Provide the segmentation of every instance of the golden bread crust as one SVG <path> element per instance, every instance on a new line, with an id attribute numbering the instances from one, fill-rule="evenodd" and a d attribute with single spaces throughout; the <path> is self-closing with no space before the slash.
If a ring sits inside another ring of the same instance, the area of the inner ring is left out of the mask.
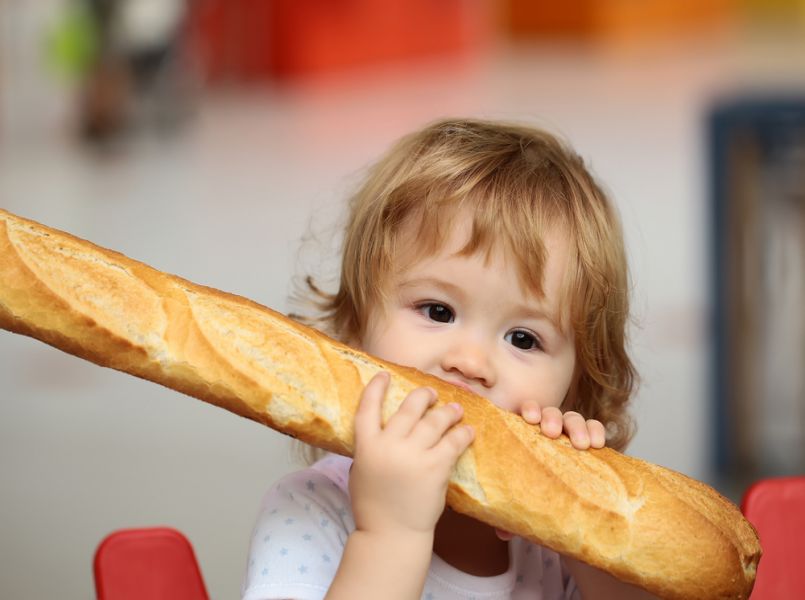
<path id="1" fill-rule="evenodd" d="M 458 511 L 584 561 L 665 598 L 748 598 L 761 552 L 756 533 L 735 506 L 706 485 L 669 470 L 606 449 L 577 451 L 565 437 L 553 441 L 541 435 L 538 428 L 470 393 L 409 368 L 387 363 L 348 347 L 252 301 L 186 281 L 80 239 L 0 210 L 0 327 L 35 338 L 76 356 L 159 383 L 323 448 L 350 456 L 353 446 L 353 417 L 362 388 L 382 368 L 393 375 L 384 410 L 386 419 L 413 388 L 427 384 L 438 390 L 440 403 L 461 402 L 465 411 L 464 421 L 476 428 L 476 440 L 460 459 L 449 485 L 448 504 Z"/>

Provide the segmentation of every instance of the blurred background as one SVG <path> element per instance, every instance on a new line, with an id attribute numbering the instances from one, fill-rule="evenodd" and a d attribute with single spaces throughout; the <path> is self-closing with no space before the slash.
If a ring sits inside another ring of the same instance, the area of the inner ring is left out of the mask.
<path id="1" fill-rule="evenodd" d="M 623 219 L 632 272 L 634 317 L 630 346 L 643 381 L 631 407 L 639 428 L 628 453 L 704 480 L 737 502 L 748 483 L 763 476 L 805 473 L 805 3 L 801 0 L 568 0 L 563 3 L 511 0 L 0 0 L 0 207 L 85 238 L 190 280 L 240 294 L 287 313 L 295 284 L 311 273 L 326 287 L 335 279 L 343 200 L 359 181 L 362 171 L 399 136 L 443 116 L 469 116 L 515 120 L 543 127 L 568 138 L 613 196 Z M 84 362 L 27 338 L 0 331 L 0 594 L 3 598 L 92 597 L 92 552 L 106 533 L 125 527 L 168 525 L 184 531 L 195 547 L 211 598 L 238 598 L 253 521 L 269 483 L 294 467 L 287 437 L 158 386 Z"/>

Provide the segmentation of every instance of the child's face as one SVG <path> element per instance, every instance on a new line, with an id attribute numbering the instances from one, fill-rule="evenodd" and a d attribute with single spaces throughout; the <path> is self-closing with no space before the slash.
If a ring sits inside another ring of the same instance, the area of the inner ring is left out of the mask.
<path id="1" fill-rule="evenodd" d="M 402 271 L 389 274 L 386 310 L 371 310 L 361 345 L 362 349 L 385 360 L 416 368 L 479 394 L 505 410 L 519 412 L 525 401 L 535 401 L 542 407 L 559 406 L 564 400 L 573 380 L 575 361 L 573 337 L 551 320 L 550 316 L 565 317 L 560 308 L 560 291 L 567 250 L 561 234 L 549 236 L 545 241 L 548 254 L 543 281 L 544 299 L 521 288 L 516 267 L 501 251 L 494 251 L 487 262 L 482 252 L 467 257 L 456 254 L 468 240 L 471 225 L 468 218 L 457 218 L 454 228 L 440 252 L 416 262 Z M 405 259 L 407 239 L 403 237 L 400 251 Z M 412 230 L 407 237 L 413 244 L 415 235 Z"/>

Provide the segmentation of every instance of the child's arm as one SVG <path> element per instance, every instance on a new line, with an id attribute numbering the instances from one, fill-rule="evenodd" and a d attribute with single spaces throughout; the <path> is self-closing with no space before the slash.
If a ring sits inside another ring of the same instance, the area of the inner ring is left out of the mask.
<path id="1" fill-rule="evenodd" d="M 373 378 L 364 391 L 355 419 L 355 451 L 349 486 L 356 528 L 347 541 L 338 570 L 326 597 L 330 600 L 343 599 L 409 599 L 420 598 L 431 559 L 435 526 L 444 508 L 449 475 L 458 458 L 473 440 L 473 431 L 468 427 L 456 425 L 463 413 L 458 405 L 449 405 L 429 410 L 435 400 L 435 392 L 429 388 L 419 388 L 411 393 L 385 427 L 381 427 L 381 408 L 389 380 L 388 374 L 382 373 Z"/>

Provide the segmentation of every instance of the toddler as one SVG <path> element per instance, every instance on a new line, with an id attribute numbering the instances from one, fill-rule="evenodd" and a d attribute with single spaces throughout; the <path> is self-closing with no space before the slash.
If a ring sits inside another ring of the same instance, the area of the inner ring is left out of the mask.
<path id="1" fill-rule="evenodd" d="M 621 232 L 613 207 L 578 157 L 553 136 L 529 127 L 474 120 L 445 120 L 401 139 L 371 170 L 350 204 L 350 216 L 344 239 L 340 288 L 332 297 L 316 289 L 323 311 L 319 325 L 337 338 L 382 359 L 421 370 L 484 397 L 504 410 L 516 412 L 552 439 L 565 433 L 579 451 L 606 445 L 621 451 L 632 434 L 625 408 L 633 386 L 634 370 L 624 346 L 628 312 L 627 273 Z M 591 567 L 445 508 L 446 483 L 459 455 L 472 443 L 474 432 L 462 422 L 460 405 L 436 406 L 432 388 L 415 389 L 383 427 L 379 416 L 389 376 L 381 372 L 364 388 L 355 420 L 355 460 L 330 455 L 278 482 L 267 493 L 253 534 L 243 599 L 476 599 L 633 598 L 649 595 Z"/>

